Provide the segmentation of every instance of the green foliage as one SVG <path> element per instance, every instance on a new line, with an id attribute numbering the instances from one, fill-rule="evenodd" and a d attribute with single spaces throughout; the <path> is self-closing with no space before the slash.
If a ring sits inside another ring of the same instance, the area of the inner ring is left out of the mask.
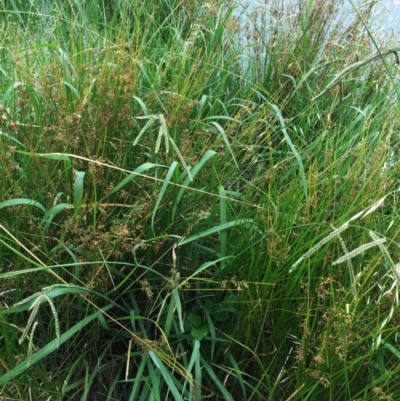
<path id="1" fill-rule="evenodd" d="M 372 24 L 374 2 L 356 4 L 343 25 L 341 1 L 267 2 L 250 13 L 248 8 L 229 2 L 128 0 L 42 1 L 5 0 L 0 4 L 0 22 L 3 32 L 0 42 L 0 284 L 0 398 L 24 399 L 87 400 L 394 400 L 400 398 L 398 337 L 400 329 L 398 291 L 399 274 L 398 185 L 399 159 L 397 52 L 390 39 L 378 39 Z"/>

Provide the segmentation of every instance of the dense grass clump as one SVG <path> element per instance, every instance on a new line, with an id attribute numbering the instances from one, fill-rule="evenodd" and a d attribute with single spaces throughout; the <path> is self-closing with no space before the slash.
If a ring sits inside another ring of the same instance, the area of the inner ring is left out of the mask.
<path id="1" fill-rule="evenodd" d="M 373 20 L 375 2 L 351 4 L 345 9 L 339 0 L 286 2 L 274 0 L 252 9 L 231 1 L 174 0 L 162 1 L 100 0 L 74 1 L 5 0 L 1 2 L 0 75 L 0 394 L 4 399 L 101 400 L 396 400 L 400 398 L 399 305 L 399 214 L 398 187 L 399 165 L 398 54 L 390 38 L 379 38 Z"/>

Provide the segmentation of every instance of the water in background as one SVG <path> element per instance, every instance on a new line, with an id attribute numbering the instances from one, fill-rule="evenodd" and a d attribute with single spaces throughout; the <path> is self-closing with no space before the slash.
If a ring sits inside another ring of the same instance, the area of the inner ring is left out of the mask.
<path id="1" fill-rule="evenodd" d="M 400 0 L 378 0 L 375 9 L 376 18 L 374 19 L 376 23 L 370 28 L 378 40 L 379 42 L 379 37 L 392 38 L 400 44 Z M 240 0 L 239 2 L 243 7 L 247 6 L 246 9 L 250 12 L 258 7 L 263 7 L 267 3 L 277 3 L 296 4 L 299 0 L 267 0 L 266 2 L 262 0 Z M 343 0 L 343 8 L 352 12 L 353 8 L 349 0 Z M 359 1 L 354 0 L 353 2 L 356 6 Z"/>

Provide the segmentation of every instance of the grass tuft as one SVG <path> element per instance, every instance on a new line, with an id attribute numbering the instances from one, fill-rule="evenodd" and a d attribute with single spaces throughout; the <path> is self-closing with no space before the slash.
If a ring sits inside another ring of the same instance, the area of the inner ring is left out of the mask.
<path id="1" fill-rule="evenodd" d="M 265 1 L 250 7 L 235 1 L 172 0 L 164 1 L 92 0 L 78 1 L 0 1 L 0 171 L 0 325 L 1 395 L 4 399 L 111 400 L 388 400 L 400 400 L 398 336 L 399 332 L 399 218 L 398 175 L 400 170 L 398 56 L 396 37 L 382 36 L 376 12 L 383 1 L 361 1 L 348 7 L 341 1 Z"/>

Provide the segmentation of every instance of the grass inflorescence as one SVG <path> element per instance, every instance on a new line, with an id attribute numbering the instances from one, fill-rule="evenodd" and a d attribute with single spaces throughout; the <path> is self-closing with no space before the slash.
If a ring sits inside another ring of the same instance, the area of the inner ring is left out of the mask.
<path id="1" fill-rule="evenodd" d="M 171 0 L 5 1 L 1 2 L 0 131 L 0 399 L 104 400 L 399 400 L 400 355 L 397 345 L 400 326 L 398 292 L 399 203 L 398 52 L 394 38 L 381 37 L 374 21 L 376 2 L 360 2 L 345 10 L 341 1 L 266 1 L 252 8 L 234 1 Z"/>

